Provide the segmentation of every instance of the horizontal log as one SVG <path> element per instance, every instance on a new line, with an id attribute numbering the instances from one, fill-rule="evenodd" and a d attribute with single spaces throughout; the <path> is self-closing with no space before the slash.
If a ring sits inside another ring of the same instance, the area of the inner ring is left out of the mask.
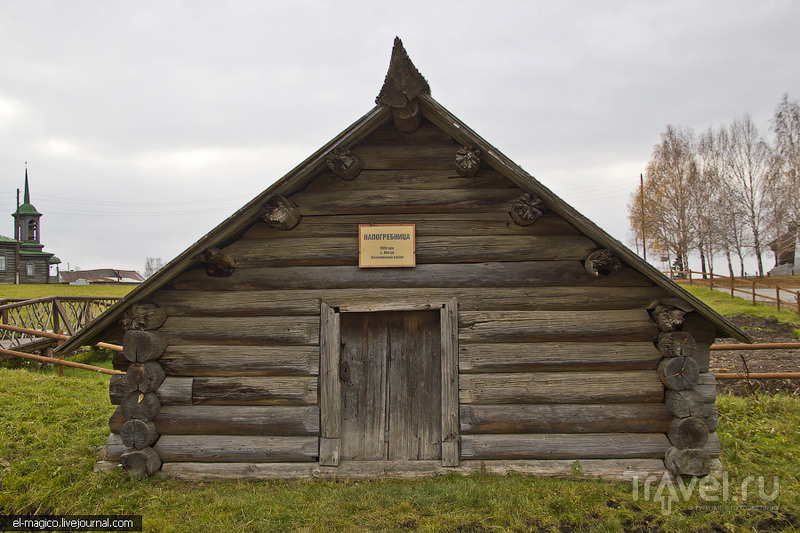
<path id="1" fill-rule="evenodd" d="M 233 406 L 194 405 L 190 406 L 164 406 L 154 421 L 159 433 L 181 435 L 198 434 L 221 435 L 310 436 L 319 434 L 319 408 L 315 406 Z"/>
<path id="2" fill-rule="evenodd" d="M 343 194 L 339 191 L 321 192 L 300 191 L 290 197 L 298 205 L 303 216 L 378 214 L 402 213 L 410 215 L 430 213 L 460 213 L 496 211 L 507 212 L 511 203 L 519 194 L 519 190 L 514 188 L 487 189 L 398 190 L 386 189 L 356 190 Z M 449 163 L 454 169 L 454 154 Z"/>
<path id="3" fill-rule="evenodd" d="M 168 376 L 161 385 L 155 392 L 162 406 L 169 405 L 187 405 L 192 403 L 192 398 L 193 378 L 189 377 L 179 377 Z"/>
<path id="4" fill-rule="evenodd" d="M 164 464 L 158 476 L 194 482 L 233 479 L 263 480 L 270 479 L 292 479 L 297 480 L 314 478 L 335 479 L 414 478 L 453 473 L 464 475 L 483 473 L 502 475 L 511 473 L 530 474 L 540 477 L 602 479 L 631 481 L 634 477 L 644 479 L 652 476 L 660 478 L 665 471 L 662 459 L 587 459 L 581 458 L 577 461 L 581 468 L 576 472 L 575 460 L 530 460 L 502 461 L 498 460 L 462 461 L 459 467 L 443 467 L 440 461 L 350 461 L 340 463 L 338 467 L 321 467 L 316 463 L 217 463 L 173 462 Z"/>
<path id="5" fill-rule="evenodd" d="M 210 291 L 190 290 L 180 291 L 162 290 L 155 293 L 154 299 L 173 316 L 319 315 L 320 301 L 344 310 L 356 307 L 361 308 L 368 302 L 379 302 L 383 306 L 390 305 L 397 309 L 419 308 L 427 303 L 433 308 L 456 297 L 461 311 L 520 310 L 543 310 L 622 309 L 643 308 L 665 294 L 662 288 L 654 287 L 590 287 L 549 287 L 504 289 L 500 288 L 404 289 L 358 289 L 290 290 Z M 165 358 L 171 352 L 168 346 Z"/>
<path id="6" fill-rule="evenodd" d="M 493 342 L 538 342 L 560 340 L 601 339 L 605 341 L 655 341 L 658 331 L 644 309 L 632 310 L 592 311 L 555 311 L 551 312 L 535 311 L 503 312 L 499 311 L 483 312 L 461 312 L 459 318 L 459 340 L 466 343 Z"/>
<path id="7" fill-rule="evenodd" d="M 592 241 L 580 235 L 536 236 L 416 236 L 416 264 L 445 263 L 477 263 L 495 261 L 551 261 L 580 260 L 596 246 Z M 357 237 L 330 237 L 326 238 L 283 239 L 241 239 L 226 247 L 225 251 L 235 262 L 238 268 L 277 267 L 286 266 L 357 265 L 359 245 Z"/>
<path id="8" fill-rule="evenodd" d="M 250 344 L 295 345 L 319 345 L 319 319 L 314 317 L 264 316 L 266 317 L 169 317 L 160 331 L 171 345 L 188 343 L 207 344 L 210 340 L 217 344 L 246 345 Z M 230 279 L 228 278 L 209 278 L 213 279 Z"/>
<path id="9" fill-rule="evenodd" d="M 716 338 L 716 328 L 714 324 L 700 315 L 696 312 L 690 312 L 685 315 L 681 329 L 683 331 L 690 332 L 697 343 L 713 344 Z"/>
<path id="10" fill-rule="evenodd" d="M 478 434 L 483 433 L 504 434 L 527 433 L 663 433 L 668 430 L 672 421 L 672 415 L 662 403 L 649 404 L 602 404 L 596 405 L 574 404 L 510 405 L 461 405 L 460 411 L 461 434 Z"/>
<path id="11" fill-rule="evenodd" d="M 318 403 L 317 394 L 318 379 L 314 377 L 197 377 L 193 379 L 192 396 L 192 404 L 227 405 L 313 405 Z"/>
<path id="12" fill-rule="evenodd" d="M 305 216 L 291 232 L 282 232 L 263 223 L 256 223 L 243 234 L 242 239 L 326 238 L 333 237 L 357 237 L 359 224 L 393 224 L 414 223 L 417 237 L 448 236 L 560 235 L 579 235 L 578 230 L 563 219 L 554 215 L 544 215 L 533 225 L 524 227 L 513 224 L 510 216 L 507 211 L 491 212 L 414 214 L 413 216 L 401 214 L 340 215 L 336 216 Z"/>
<path id="13" fill-rule="evenodd" d="M 315 461 L 318 454 L 318 437 L 312 437 L 198 435 L 163 435 L 156 444 L 155 449 L 163 461 L 235 462 L 282 462 Z"/>
<path id="14" fill-rule="evenodd" d="M 697 364 L 699 372 L 704 373 L 709 372 L 710 362 L 710 345 L 705 343 L 696 344 L 695 354 L 693 358 Z"/>
<path id="15" fill-rule="evenodd" d="M 700 393 L 704 402 L 714 402 L 716 398 L 716 379 L 714 374 L 709 372 L 700 372 L 698 378 L 697 385 L 693 388 Z"/>
<path id="16" fill-rule="evenodd" d="M 594 371 L 590 372 L 546 372 L 524 373 L 468 374 L 459 375 L 459 397 L 462 404 L 504 404 L 527 403 L 562 404 L 581 403 L 663 403 L 664 388 L 654 371 L 627 371 L 621 372 Z"/>
<path id="17" fill-rule="evenodd" d="M 655 369 L 661 359 L 661 355 L 651 342 L 630 342 L 626 343 L 602 342 L 540 342 L 542 343 L 470 344 L 461 344 L 459 348 L 459 372 L 464 373 L 546 371 L 551 370 L 638 370 Z"/>
<path id="18" fill-rule="evenodd" d="M 319 348 L 315 346 L 224 346 L 202 345 L 174 345 L 169 347 L 159 361 L 168 374 L 175 376 L 258 376 L 281 375 L 319 375 Z"/>
<path id="19" fill-rule="evenodd" d="M 362 170 L 357 179 L 347 182 L 337 178 L 333 172 L 325 172 L 318 176 L 305 190 L 310 191 L 339 191 L 346 194 L 354 190 L 374 190 L 384 188 L 390 188 L 400 190 L 429 190 L 482 188 L 495 189 L 516 187 L 512 182 L 495 170 L 490 168 L 483 168 L 479 174 L 470 178 L 459 176 L 454 166 L 454 170 L 442 169 L 408 170 Z"/>
<path id="20" fill-rule="evenodd" d="M 448 145 L 456 145 L 451 136 L 438 127 L 424 120 L 417 130 L 411 133 L 405 133 L 401 132 L 390 122 L 378 128 L 362 141 L 360 145 L 364 146 L 375 145 Z"/>
<path id="21" fill-rule="evenodd" d="M 360 269 L 355 266 L 325 266 L 258 268 L 238 269 L 228 278 L 209 278 L 201 268 L 190 269 L 176 277 L 168 287 L 173 289 L 228 290 L 269 289 L 406 288 L 479 287 L 568 286 L 647 287 L 652 286 L 652 282 L 640 274 L 624 268 L 605 278 L 594 278 L 588 275 L 579 261 L 536 261 L 526 262 L 443 264 L 425 264 L 406 269 Z"/>
<path id="22" fill-rule="evenodd" d="M 119 407 L 117 407 L 114 412 L 109 419 L 109 428 L 112 434 L 119 433 L 126 420 L 122 414 Z"/>
<path id="23" fill-rule="evenodd" d="M 433 145 L 358 145 L 350 151 L 365 163 L 363 168 L 368 169 L 443 169 L 454 168 L 455 154 L 459 146 L 454 144 L 437 144 Z"/>
<path id="24" fill-rule="evenodd" d="M 671 445 L 663 433 L 641 434 L 619 434 L 601 433 L 599 434 L 544 434 L 522 435 L 466 435 L 462 437 L 462 459 L 480 460 L 495 459 L 582 459 L 660 458 Z"/>
<path id="25" fill-rule="evenodd" d="M 260 458 L 257 462 L 244 463 L 240 462 L 165 462 L 157 476 L 161 478 L 174 479 L 190 482 L 203 482 L 221 480 L 262 480 L 273 479 L 296 480 L 313 479 L 319 477 L 319 465 L 315 462 L 302 462 L 298 463 L 286 462 L 282 463 L 274 462 L 263 462 Z"/>
<path id="26" fill-rule="evenodd" d="M 108 461 L 119 462 L 121 461 L 121 455 L 127 451 L 129 451 L 129 448 L 125 446 L 120 435 L 112 432 L 108 438 L 105 447 L 106 457 Z"/>
<path id="27" fill-rule="evenodd" d="M 719 436 L 715 431 L 709 434 L 708 440 L 704 446 L 703 445 L 703 450 L 708 453 L 711 458 L 718 458 L 721 452 Z"/>

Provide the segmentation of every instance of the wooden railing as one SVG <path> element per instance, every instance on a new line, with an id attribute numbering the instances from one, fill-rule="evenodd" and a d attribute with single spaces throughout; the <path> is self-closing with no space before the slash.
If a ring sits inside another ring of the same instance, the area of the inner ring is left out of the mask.
<path id="1" fill-rule="evenodd" d="M 694 276 L 701 276 L 696 279 L 705 281 L 713 291 L 715 287 L 715 277 L 721 282 L 716 284 L 718 288 L 724 287 L 730 290 L 731 298 L 741 293 L 751 300 L 753 305 L 757 305 L 757 299 L 761 299 L 776 306 L 779 312 L 783 305 L 794 310 L 800 315 L 800 291 L 774 286 L 760 282 L 755 279 L 736 278 L 717 274 L 688 271 L 669 270 L 663 272 L 673 279 L 688 281 L 689 285 L 694 285 L 695 280 Z M 756 292 L 758 288 L 775 290 L 775 296 Z M 783 300 L 782 295 L 789 298 Z M 742 284 L 750 285 L 743 288 Z"/>
<path id="2" fill-rule="evenodd" d="M 24 300 L 18 299 L 0 299 L 0 323 L 21 328 L 73 335 L 90 321 L 117 302 L 122 298 L 68 297 L 50 296 L 41 298 Z M 34 334 L 6 329 L 0 329 L 0 341 L 8 348 L 36 338 Z"/>

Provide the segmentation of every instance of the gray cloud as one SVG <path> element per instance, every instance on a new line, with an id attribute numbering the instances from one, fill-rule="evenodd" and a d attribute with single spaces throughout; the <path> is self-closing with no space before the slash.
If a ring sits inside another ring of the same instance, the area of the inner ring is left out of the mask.
<path id="1" fill-rule="evenodd" d="M 401 35 L 413 60 L 429 81 L 436 99 L 558 194 L 619 239 L 626 239 L 625 205 L 664 126 L 669 122 L 701 130 L 727 122 L 749 110 L 766 136 L 769 118 L 783 92 L 798 98 L 800 71 L 796 58 L 800 6 L 788 1 L 734 2 L 406 2 L 401 5 L 370 2 L 238 2 L 7 2 L 0 4 L 0 44 L 5 62 L 0 72 L 0 211 L 11 214 L 28 160 L 34 205 L 44 213 L 42 233 L 47 250 L 80 267 L 142 268 L 145 256 L 173 257 L 372 107 L 384 76 L 394 35 Z M 10 215 L 0 234 L 13 232 Z"/>

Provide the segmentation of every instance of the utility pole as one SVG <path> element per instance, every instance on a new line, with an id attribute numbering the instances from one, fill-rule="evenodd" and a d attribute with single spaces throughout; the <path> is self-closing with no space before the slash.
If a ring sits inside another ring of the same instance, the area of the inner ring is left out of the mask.
<path id="1" fill-rule="evenodd" d="M 645 230 L 645 219 L 644 196 L 643 175 L 644 174 L 640 173 L 640 192 L 641 214 L 641 222 L 642 240 L 643 260 L 647 261 L 646 249 Z"/>

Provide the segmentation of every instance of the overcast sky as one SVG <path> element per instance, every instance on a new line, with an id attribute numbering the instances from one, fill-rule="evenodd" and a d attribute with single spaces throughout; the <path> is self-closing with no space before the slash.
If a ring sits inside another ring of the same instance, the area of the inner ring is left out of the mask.
<path id="1" fill-rule="evenodd" d="M 557 194 L 618 239 L 630 242 L 625 205 L 667 123 L 703 130 L 725 124 L 749 111 L 763 134 L 771 139 L 768 122 L 783 93 L 800 99 L 800 2 L 787 0 L 624 2 L 482 1 L 323 2 L 305 1 L 70 1 L 0 0 L 0 209 L 1 235 L 13 236 L 12 214 L 27 162 L 33 203 L 42 214 L 42 242 L 68 267 L 142 269 L 146 256 L 173 258 L 370 109 L 384 79 L 395 34 L 401 37 L 414 63 L 430 83 L 434 98 Z"/>

